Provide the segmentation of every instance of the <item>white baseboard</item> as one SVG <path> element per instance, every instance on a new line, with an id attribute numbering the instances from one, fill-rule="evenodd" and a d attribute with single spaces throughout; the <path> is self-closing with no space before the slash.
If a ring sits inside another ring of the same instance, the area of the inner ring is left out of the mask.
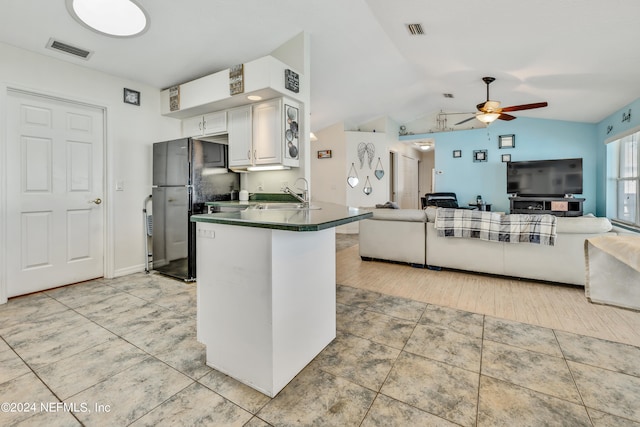
<path id="1" fill-rule="evenodd" d="M 145 271 L 145 265 L 143 264 L 139 264 L 141 265 L 136 265 L 121 269 L 117 269 L 114 273 L 114 277 L 119 277 L 128 275 Z"/>

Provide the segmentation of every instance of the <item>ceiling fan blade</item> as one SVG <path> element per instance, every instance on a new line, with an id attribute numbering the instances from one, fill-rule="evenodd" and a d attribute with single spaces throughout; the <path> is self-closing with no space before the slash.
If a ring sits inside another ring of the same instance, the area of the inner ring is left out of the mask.
<path id="1" fill-rule="evenodd" d="M 526 104 L 507 107 L 503 108 L 502 111 L 505 112 L 517 111 L 524 110 L 540 108 L 547 107 L 549 103 L 545 102 L 540 102 L 538 103 Z"/>
<path id="2" fill-rule="evenodd" d="M 503 113 L 502 112 L 498 118 L 498 119 L 503 120 L 510 121 L 516 119 L 516 117 L 508 114 Z"/>
<path id="3" fill-rule="evenodd" d="M 465 123 L 471 120 L 475 119 L 475 115 L 471 117 L 461 121 L 453 125 L 455 126 Z"/>

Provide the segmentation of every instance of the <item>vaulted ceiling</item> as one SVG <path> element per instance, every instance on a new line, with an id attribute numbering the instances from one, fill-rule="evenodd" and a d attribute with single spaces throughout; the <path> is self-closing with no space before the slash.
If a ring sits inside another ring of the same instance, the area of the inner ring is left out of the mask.
<path id="1" fill-rule="evenodd" d="M 491 86 L 491 98 L 508 105 L 548 101 L 548 108 L 518 112 L 513 115 L 596 123 L 640 96 L 640 52 L 635 44 L 640 40 L 640 2 L 636 0 L 542 0 L 531 1 L 497 0 L 186 0 L 137 0 L 151 18 L 150 29 L 139 37 L 122 39 L 102 36 L 78 24 L 67 12 L 64 0 L 0 0 L 0 42 L 155 86 L 161 89 L 264 56 L 302 31 L 309 32 L 311 43 L 311 130 L 316 131 L 338 122 L 361 123 L 386 115 L 402 125 L 440 112 L 471 112 L 486 96 L 483 75 L 498 78 Z M 50 37 L 96 52 L 87 62 L 44 48 Z M 420 23 L 425 34 L 412 36 L 405 24 Z"/>

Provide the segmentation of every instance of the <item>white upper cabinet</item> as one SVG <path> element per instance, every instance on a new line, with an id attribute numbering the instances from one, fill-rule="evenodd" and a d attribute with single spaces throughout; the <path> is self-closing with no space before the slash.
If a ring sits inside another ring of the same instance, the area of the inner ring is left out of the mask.
<path id="1" fill-rule="evenodd" d="M 251 165 L 252 159 L 252 109 L 250 105 L 240 107 L 228 110 L 228 133 L 229 145 L 228 154 L 230 167 L 245 166 Z"/>
<path id="2" fill-rule="evenodd" d="M 243 76 L 244 92 L 231 96 L 229 69 L 222 70 L 217 72 L 161 91 L 160 98 L 162 115 L 182 119 L 190 118 L 199 115 L 203 115 L 212 111 L 221 111 L 247 104 L 247 95 L 253 94 L 258 95 L 265 99 L 270 99 L 285 95 L 303 101 L 306 95 L 306 89 L 295 93 L 285 87 L 285 70 L 297 71 L 279 60 L 271 56 L 266 56 L 243 64 Z"/>
<path id="3" fill-rule="evenodd" d="M 282 163 L 282 152 L 279 141 L 281 135 L 279 118 L 280 118 L 280 100 L 274 100 L 254 105 L 252 113 L 253 117 L 252 121 L 253 131 L 253 164 L 257 165 L 274 164 Z"/>
<path id="4" fill-rule="evenodd" d="M 189 137 L 213 135 L 227 132 L 227 112 L 225 111 L 216 112 L 183 119 L 182 124 L 182 133 L 184 137 Z"/>
<path id="5" fill-rule="evenodd" d="M 229 164 L 233 167 L 243 167 L 273 165 L 281 165 L 293 167 L 299 167 L 299 137 L 300 127 L 299 120 L 301 116 L 299 104 L 286 98 L 278 98 L 272 100 L 234 109 L 228 111 L 229 151 Z"/>

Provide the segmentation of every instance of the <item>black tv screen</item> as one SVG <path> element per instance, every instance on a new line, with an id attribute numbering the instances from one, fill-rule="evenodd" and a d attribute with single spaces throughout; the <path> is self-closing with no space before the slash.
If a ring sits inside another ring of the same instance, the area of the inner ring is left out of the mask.
<path id="1" fill-rule="evenodd" d="M 583 177 L 582 158 L 574 158 L 572 159 L 544 160 L 507 162 L 507 193 L 523 196 L 550 197 L 561 197 L 567 194 L 583 194 Z"/>

